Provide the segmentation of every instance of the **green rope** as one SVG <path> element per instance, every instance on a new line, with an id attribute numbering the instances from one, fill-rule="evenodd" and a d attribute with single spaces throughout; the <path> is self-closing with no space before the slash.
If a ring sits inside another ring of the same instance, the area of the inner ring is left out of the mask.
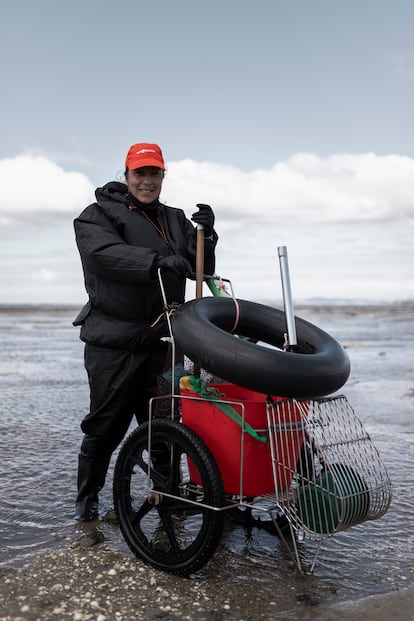
<path id="1" fill-rule="evenodd" d="M 244 426 L 240 415 L 231 405 L 217 401 L 221 396 L 218 390 L 208 385 L 199 378 L 193 376 L 189 376 L 189 381 L 195 393 L 196 393 L 206 400 L 214 401 L 214 405 L 241 427 L 255 439 L 261 442 L 267 442 L 267 437 L 258 435 L 256 431 L 246 422 L 244 422 Z"/>

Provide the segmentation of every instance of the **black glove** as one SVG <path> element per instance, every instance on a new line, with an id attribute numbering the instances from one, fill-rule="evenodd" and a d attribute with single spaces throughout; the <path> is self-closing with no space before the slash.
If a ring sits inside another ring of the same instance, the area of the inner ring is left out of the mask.
<path id="1" fill-rule="evenodd" d="M 210 206 L 205 204 L 197 204 L 196 206 L 200 209 L 193 214 L 191 219 L 197 224 L 203 225 L 206 237 L 210 237 L 213 233 L 213 229 L 215 220 L 214 212 Z"/>
<path id="2" fill-rule="evenodd" d="M 179 255 L 172 255 L 160 258 L 157 263 L 157 267 L 165 270 L 172 271 L 180 278 L 184 278 L 192 273 L 192 269 L 190 264 L 188 260 L 183 257 Z"/>

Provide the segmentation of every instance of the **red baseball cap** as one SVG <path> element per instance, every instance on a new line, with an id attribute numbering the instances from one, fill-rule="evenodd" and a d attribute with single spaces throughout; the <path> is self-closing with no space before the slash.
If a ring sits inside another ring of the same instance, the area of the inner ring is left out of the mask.
<path id="1" fill-rule="evenodd" d="M 127 154 L 125 162 L 126 167 L 131 170 L 143 167 L 150 166 L 156 167 L 165 170 L 165 166 L 161 149 L 157 144 L 145 143 L 138 143 L 131 146 Z"/>

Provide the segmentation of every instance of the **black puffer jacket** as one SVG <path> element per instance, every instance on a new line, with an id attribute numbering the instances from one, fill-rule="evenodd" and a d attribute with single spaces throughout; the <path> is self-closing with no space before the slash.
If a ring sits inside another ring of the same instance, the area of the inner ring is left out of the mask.
<path id="1" fill-rule="evenodd" d="M 167 240 L 163 239 L 156 227 L 151 223 L 141 210 L 135 207 L 131 208 L 126 184 L 111 182 L 96 190 L 97 202 L 88 206 L 74 222 L 76 240 L 80 254 L 89 301 L 74 321 L 74 325 L 81 325 L 81 339 L 91 344 L 115 348 L 149 347 L 153 336 L 150 325 L 163 309 L 156 267 L 158 257 L 178 254 L 187 258 L 195 271 L 196 241 L 196 229 L 181 210 L 160 204 L 158 220 L 166 234 Z M 185 281 L 179 278 L 173 272 L 164 272 L 164 281 L 168 302 L 183 303 L 185 295 Z M 212 240 L 205 241 L 205 273 L 213 274 L 215 267 L 215 246 L 218 238 L 215 232 Z"/>

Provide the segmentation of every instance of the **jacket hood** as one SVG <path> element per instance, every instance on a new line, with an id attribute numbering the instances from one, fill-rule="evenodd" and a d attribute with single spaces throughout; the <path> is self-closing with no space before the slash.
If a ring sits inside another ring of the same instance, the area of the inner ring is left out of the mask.
<path id="1" fill-rule="evenodd" d="M 102 204 L 108 201 L 113 202 L 117 202 L 128 205 L 129 203 L 129 195 L 127 186 L 123 183 L 114 181 L 108 183 L 101 187 L 98 187 L 95 192 L 96 199 L 99 204 Z"/>

